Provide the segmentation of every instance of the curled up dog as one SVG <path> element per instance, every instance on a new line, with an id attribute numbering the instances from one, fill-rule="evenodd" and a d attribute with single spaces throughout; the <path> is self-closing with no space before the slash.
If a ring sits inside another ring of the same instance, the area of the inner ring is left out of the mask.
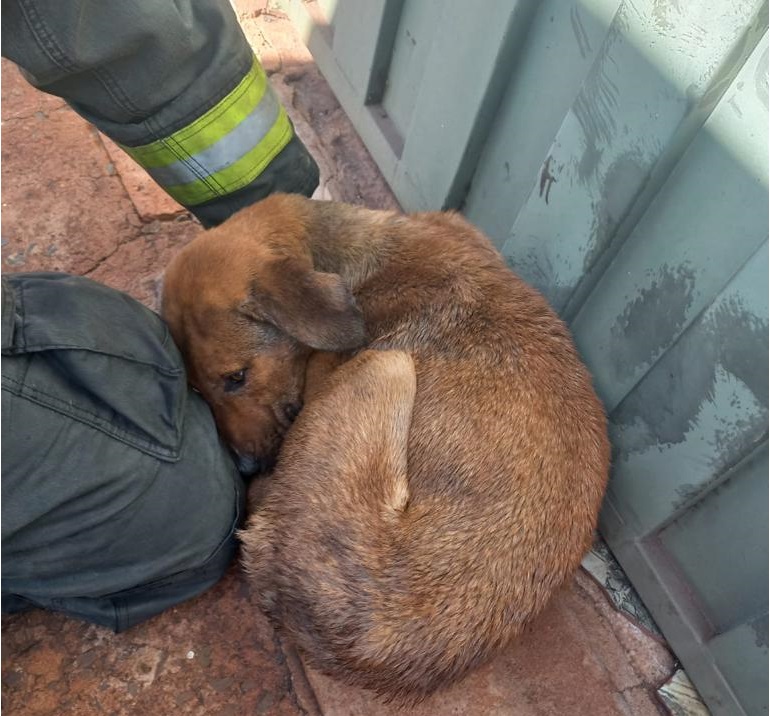
<path id="1" fill-rule="evenodd" d="M 276 194 L 201 235 L 178 254 L 166 273 L 162 311 L 186 360 L 190 381 L 210 403 L 219 427 L 247 472 L 278 462 L 263 499 L 242 532 L 243 560 L 265 611 L 318 669 L 391 698 L 415 700 L 457 679 L 515 637 L 572 574 L 590 544 L 608 475 L 609 451 L 604 414 L 566 328 L 541 295 L 516 277 L 484 235 L 455 213 L 397 214 Z"/>

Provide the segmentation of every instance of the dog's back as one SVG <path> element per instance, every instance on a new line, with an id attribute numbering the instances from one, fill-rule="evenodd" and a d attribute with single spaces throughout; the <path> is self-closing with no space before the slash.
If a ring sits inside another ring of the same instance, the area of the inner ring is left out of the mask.
<path id="1" fill-rule="evenodd" d="M 383 245 L 375 266 L 363 279 L 355 294 L 373 338 L 368 350 L 340 369 L 306 408 L 288 438 L 266 500 L 243 534 L 246 561 L 270 615 L 290 632 L 317 667 L 386 695 L 407 698 L 427 694 L 493 653 L 543 608 L 555 589 L 573 572 L 589 545 L 606 482 L 609 458 L 604 414 L 566 328 L 539 294 L 512 275 L 486 238 L 455 214 L 425 214 L 378 220 L 372 241 Z M 362 210 L 352 210 L 345 223 L 354 229 Z M 323 208 L 317 230 L 324 228 Z"/>

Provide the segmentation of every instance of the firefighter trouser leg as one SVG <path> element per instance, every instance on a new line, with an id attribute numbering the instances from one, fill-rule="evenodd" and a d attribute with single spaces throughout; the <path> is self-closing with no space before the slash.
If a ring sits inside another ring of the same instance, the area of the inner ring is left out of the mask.
<path id="1" fill-rule="evenodd" d="M 318 167 L 299 139 L 245 38 L 228 0 L 2 0 L 2 53 L 21 67 L 28 79 L 41 90 L 63 97 L 75 110 L 125 149 L 170 195 L 193 212 L 206 227 L 220 223 L 233 212 L 277 190 L 311 195 L 318 183 Z"/>

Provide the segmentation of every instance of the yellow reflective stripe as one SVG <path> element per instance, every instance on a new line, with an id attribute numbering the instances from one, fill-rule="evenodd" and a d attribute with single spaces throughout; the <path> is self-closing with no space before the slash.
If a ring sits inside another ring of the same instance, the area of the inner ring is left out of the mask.
<path id="1" fill-rule="evenodd" d="M 162 186 L 171 186 L 196 181 L 223 170 L 237 161 L 248 151 L 261 141 L 278 119 L 281 104 L 269 86 L 255 110 L 228 133 L 209 147 L 186 159 L 182 159 L 166 166 L 147 169 L 152 178 Z"/>
<path id="2" fill-rule="evenodd" d="M 259 176 L 267 166 L 289 142 L 293 135 L 292 127 L 286 114 L 285 109 L 281 107 L 276 121 L 260 142 L 228 167 L 206 177 L 192 182 L 170 186 L 164 186 L 165 191 L 180 203 L 189 206 L 199 204 L 233 192 L 246 186 Z"/>
<path id="3" fill-rule="evenodd" d="M 255 56 L 251 69 L 234 90 L 194 122 L 169 136 L 140 147 L 122 147 L 126 152 L 146 169 L 150 174 L 171 196 L 184 205 L 196 205 L 236 191 L 254 181 L 292 138 L 293 130 L 285 111 L 270 88 L 264 71 Z"/>
<path id="4" fill-rule="evenodd" d="M 148 144 L 137 147 L 121 146 L 133 159 L 147 169 L 162 167 L 186 159 L 211 146 L 231 131 L 259 105 L 267 87 L 267 77 L 255 56 L 251 69 L 231 92 L 213 107 L 189 125 L 169 136 Z"/>

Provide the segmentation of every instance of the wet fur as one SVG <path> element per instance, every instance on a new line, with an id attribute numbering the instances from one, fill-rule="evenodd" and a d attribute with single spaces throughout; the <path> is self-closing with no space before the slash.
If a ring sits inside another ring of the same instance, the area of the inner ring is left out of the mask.
<path id="1" fill-rule="evenodd" d="M 167 274 L 163 311 L 197 381 L 212 383 L 226 354 L 251 354 L 256 373 L 273 360 L 243 316 L 244 309 L 284 333 L 293 365 L 272 381 L 284 381 L 288 396 L 304 390 L 308 401 L 291 430 L 280 431 L 281 454 L 260 506 L 241 533 L 243 559 L 266 614 L 291 636 L 316 668 L 390 698 L 415 700 L 453 682 L 508 642 L 543 608 L 555 590 L 573 573 L 590 544 L 607 478 L 609 455 L 604 414 L 566 328 L 538 293 L 517 278 L 485 237 L 456 213 L 430 213 L 405 216 L 278 194 L 236 215 L 222 226 L 205 233 L 181 252 Z M 249 417 L 247 407 L 233 406 L 213 389 L 207 394 L 225 436 L 241 454 L 264 444 L 275 450 L 276 441 L 262 436 L 274 428 L 261 411 L 255 425 L 228 429 Z M 243 403 L 283 404 L 255 388 Z M 290 326 L 278 314 L 280 305 L 291 306 Z M 335 354 L 311 353 L 307 344 Z"/>

